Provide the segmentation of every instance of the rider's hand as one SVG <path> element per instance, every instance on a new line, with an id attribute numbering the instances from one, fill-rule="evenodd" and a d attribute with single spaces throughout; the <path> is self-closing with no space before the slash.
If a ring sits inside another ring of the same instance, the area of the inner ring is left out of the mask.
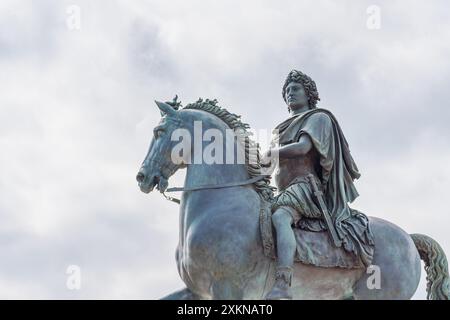
<path id="1" fill-rule="evenodd" d="M 260 161 L 261 166 L 265 167 L 269 167 L 271 164 L 272 156 L 271 158 L 272 153 L 272 149 L 269 149 L 261 156 Z"/>

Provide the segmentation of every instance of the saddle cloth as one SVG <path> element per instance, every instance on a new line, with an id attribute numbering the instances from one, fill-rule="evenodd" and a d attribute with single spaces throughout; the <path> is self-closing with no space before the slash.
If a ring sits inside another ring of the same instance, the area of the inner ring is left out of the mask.
<path id="1" fill-rule="evenodd" d="M 332 243 L 329 235 L 327 231 L 317 232 L 308 231 L 297 228 L 293 228 L 297 244 L 297 248 L 295 256 L 295 261 L 320 267 L 337 267 L 350 269 L 357 268 L 365 268 L 360 258 L 354 254 L 345 250 L 343 247 L 335 247 Z M 262 199 L 260 213 L 260 232 L 262 239 L 264 254 L 272 259 L 276 259 L 276 245 L 274 239 L 274 232 L 271 217 L 272 214 L 269 202 Z"/>

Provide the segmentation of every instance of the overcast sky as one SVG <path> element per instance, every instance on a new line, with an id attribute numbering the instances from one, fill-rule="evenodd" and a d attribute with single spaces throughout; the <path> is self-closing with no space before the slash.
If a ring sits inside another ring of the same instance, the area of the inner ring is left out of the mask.
<path id="1" fill-rule="evenodd" d="M 75 1 L 33 1 L 1 0 L 0 8 L 0 298 L 130 298 L 155 299 L 182 287 L 176 268 L 174 254 L 178 238 L 178 207 L 157 193 L 147 195 L 140 192 L 134 178 L 146 153 L 153 129 L 160 115 L 152 100 L 170 100 L 176 93 L 185 104 L 200 97 L 217 98 L 221 105 L 238 114 L 255 129 L 271 129 L 289 115 L 280 93 L 287 72 L 296 67 L 316 80 L 321 98 L 319 106 L 330 109 L 340 122 L 362 176 L 356 183 L 360 196 L 352 206 L 369 215 L 384 218 L 399 225 L 410 233 L 422 233 L 433 236 L 450 255 L 450 214 L 447 202 L 450 185 L 450 104 L 450 26 L 448 1 L 259 1 Z M 68 290 L 66 270 L 71 264 L 81 267 L 81 290 Z M 381 11 L 379 28 L 367 21 L 371 16 L 366 10 L 374 3 Z M 425 299 L 424 273 L 415 298 Z M 183 176 L 181 171 L 169 181 L 172 186 L 181 185 Z"/>

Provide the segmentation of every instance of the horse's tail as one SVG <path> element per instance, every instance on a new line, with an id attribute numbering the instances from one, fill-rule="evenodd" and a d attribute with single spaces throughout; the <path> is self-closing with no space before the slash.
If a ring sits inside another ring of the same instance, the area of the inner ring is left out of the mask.
<path id="1" fill-rule="evenodd" d="M 434 240 L 426 235 L 418 234 L 411 234 L 411 237 L 418 251 L 421 258 L 425 264 L 425 269 L 427 276 L 427 300 L 450 300 L 450 283 L 447 258 L 441 246 Z"/>

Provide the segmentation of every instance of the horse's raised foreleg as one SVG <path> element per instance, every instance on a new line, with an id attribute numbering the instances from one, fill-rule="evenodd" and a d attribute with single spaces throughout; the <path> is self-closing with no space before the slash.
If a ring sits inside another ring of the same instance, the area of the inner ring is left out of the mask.
<path id="1" fill-rule="evenodd" d="M 172 293 L 160 299 L 163 300 L 201 300 L 202 298 L 194 293 L 189 289 L 188 288 L 184 288 L 184 289 L 179 290 Z"/>

